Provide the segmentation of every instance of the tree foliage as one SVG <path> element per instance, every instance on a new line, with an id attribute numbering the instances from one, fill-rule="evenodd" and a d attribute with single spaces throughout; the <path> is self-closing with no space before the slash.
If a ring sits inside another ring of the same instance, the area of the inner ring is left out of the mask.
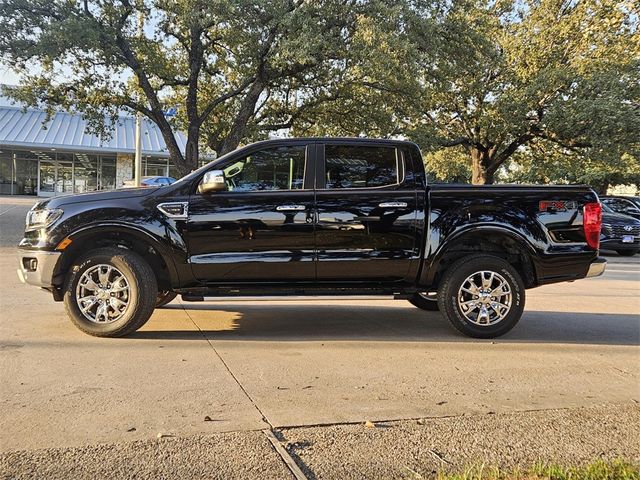
<path id="1" fill-rule="evenodd" d="M 614 161 L 626 153 L 634 156 L 640 140 L 640 40 L 636 4 L 617 0 L 550 0 L 485 2 L 472 0 L 455 2 L 441 13 L 439 43 L 417 32 L 416 46 L 424 53 L 422 110 L 411 136 L 424 144 L 445 147 L 463 147 L 471 158 L 473 183 L 491 183 L 498 168 L 519 151 L 538 141 L 578 154 L 588 152 L 588 157 Z"/>
<path id="2" fill-rule="evenodd" d="M 585 152 L 579 152 L 563 149 L 553 144 L 542 145 L 537 143 L 529 148 L 517 153 L 500 175 L 501 179 L 508 182 L 539 184 L 584 184 L 592 186 L 599 193 L 606 194 L 608 187 L 615 185 L 634 185 L 640 190 L 640 164 L 638 157 L 625 152 L 618 157 L 611 157 L 603 158 L 598 155 L 593 156 Z"/>
<path id="3" fill-rule="evenodd" d="M 417 141 L 438 178 L 460 180 L 470 176 L 473 183 L 492 183 L 495 176 L 518 180 L 547 179 L 607 182 L 633 180 L 640 150 L 640 10 L 632 0 L 165 0 L 0 0 L 0 50 L 7 63 L 22 74 L 22 86 L 9 94 L 29 103 L 81 111 L 96 129 L 104 128 L 104 113 L 115 119 L 122 109 L 142 113 L 157 124 L 176 164 L 183 173 L 197 166 L 200 147 L 222 154 L 245 142 L 276 134 L 400 136 Z M 186 151 L 181 152 L 173 136 L 177 128 L 187 133 Z M 573 174 L 563 176 L 554 173 L 564 161 Z M 143 36 L 137 36 L 138 15 L 146 17 Z M 178 116 L 168 120 L 163 111 L 178 106 Z"/>
<path id="4" fill-rule="evenodd" d="M 357 10 L 355 1 L 253 0 L 88 0 L 1 0 L 0 17 L 3 33 L 0 39 L 0 50 L 8 63 L 22 74 L 22 85 L 8 93 L 28 104 L 43 103 L 50 107 L 82 111 L 95 129 L 104 129 L 103 120 L 105 113 L 115 119 L 122 108 L 145 115 L 158 125 L 176 166 L 184 173 L 197 166 L 200 146 L 204 144 L 221 154 L 231 150 L 241 141 L 273 128 L 273 118 L 286 126 L 297 109 L 326 95 L 322 90 L 336 66 L 334 60 L 344 58 L 344 51 Z M 182 153 L 174 136 L 175 128 L 182 128 L 187 134 L 186 151 Z M 173 121 L 163 115 L 167 109 L 178 106 L 179 117 Z M 146 21 L 143 34 L 139 37 L 137 24 L 142 15 Z M 302 102 L 288 102 L 295 93 Z"/>

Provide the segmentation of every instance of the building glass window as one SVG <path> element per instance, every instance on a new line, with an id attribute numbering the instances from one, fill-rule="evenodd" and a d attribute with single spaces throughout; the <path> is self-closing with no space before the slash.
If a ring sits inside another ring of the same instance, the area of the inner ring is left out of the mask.
<path id="1" fill-rule="evenodd" d="M 117 169 L 116 154 L 99 155 L 90 153 L 57 151 L 53 149 L 35 150 L 25 150 L 0 147 L 0 195 L 33 195 L 52 196 L 64 194 L 81 193 L 116 188 Z M 146 157 L 143 161 L 143 175 L 180 178 L 177 170 L 166 158 Z"/>
<path id="2" fill-rule="evenodd" d="M 14 162 L 13 166 L 14 172 L 14 194 L 29 195 L 37 195 L 38 175 L 38 160 L 35 152 L 29 151 L 20 151 L 16 150 L 14 153 Z"/>
<path id="3" fill-rule="evenodd" d="M 13 153 L 9 150 L 2 150 L 0 153 L 0 195 L 9 195 L 13 193 Z"/>
<path id="4" fill-rule="evenodd" d="M 100 180 L 99 185 L 102 190 L 112 189 L 116 189 L 116 156 L 114 155 L 112 156 L 101 156 L 100 161 Z"/>
<path id="5" fill-rule="evenodd" d="M 168 176 L 168 163 L 167 159 L 154 158 L 150 157 L 144 157 L 144 163 L 143 176 Z"/>
<path id="6" fill-rule="evenodd" d="M 83 153 L 74 154 L 74 193 L 82 193 L 94 191 L 98 189 L 98 161 L 97 156 Z"/>
<path id="7" fill-rule="evenodd" d="M 56 168 L 56 183 L 55 194 L 68 194 L 73 193 L 74 189 L 73 182 L 73 163 L 74 157 L 73 153 L 59 152 L 56 155 L 56 160 L 55 164 Z"/>

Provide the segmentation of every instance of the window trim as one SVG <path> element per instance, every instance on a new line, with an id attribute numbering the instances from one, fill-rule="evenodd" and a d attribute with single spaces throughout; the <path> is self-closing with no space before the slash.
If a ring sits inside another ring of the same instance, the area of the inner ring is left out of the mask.
<path id="1" fill-rule="evenodd" d="M 387 190 L 400 187 L 405 185 L 406 177 L 406 159 L 404 153 L 398 145 L 378 144 L 350 144 L 325 142 L 318 145 L 318 157 L 316 172 L 316 189 L 318 190 L 335 192 L 373 190 Z M 395 150 L 396 164 L 396 183 L 372 187 L 326 188 L 326 146 L 339 146 L 373 148 L 391 148 Z M 324 180 L 324 185 L 317 186 L 318 179 Z"/>
<path id="2" fill-rule="evenodd" d="M 313 151 L 315 144 L 308 142 L 301 142 L 299 143 L 291 143 L 255 146 L 255 148 L 247 149 L 239 149 L 236 155 L 231 156 L 222 162 L 213 162 L 208 169 L 204 170 L 192 184 L 191 194 L 204 195 L 200 193 L 198 188 L 202 181 L 206 173 L 212 170 L 224 170 L 225 167 L 244 159 L 258 152 L 266 150 L 282 148 L 304 148 L 304 153 L 303 181 L 301 189 L 256 190 L 244 191 L 235 191 L 229 190 L 217 192 L 214 194 L 206 194 L 216 196 L 233 194 L 237 195 L 256 194 L 285 193 L 306 192 L 313 191 L 313 184 L 308 181 L 314 178 L 308 179 L 310 171 L 309 166 L 310 162 L 313 157 Z"/>

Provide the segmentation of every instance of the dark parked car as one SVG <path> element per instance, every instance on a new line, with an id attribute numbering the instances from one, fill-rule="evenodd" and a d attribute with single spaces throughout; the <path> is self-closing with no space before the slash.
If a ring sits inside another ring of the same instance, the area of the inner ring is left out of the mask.
<path id="1" fill-rule="evenodd" d="M 640 221 L 630 216 L 614 212 L 607 204 L 603 204 L 602 221 L 602 229 L 600 243 L 603 250 L 615 250 L 619 255 L 626 256 L 632 256 L 640 252 Z"/>
<path id="2" fill-rule="evenodd" d="M 600 198 L 602 203 L 615 212 L 633 217 L 640 220 L 640 197 L 608 196 L 604 196 Z"/>
<path id="3" fill-rule="evenodd" d="M 141 181 L 141 187 L 154 187 L 165 186 L 173 184 L 177 180 L 173 177 L 159 176 L 150 176 L 146 177 L 143 177 Z M 136 186 L 134 180 L 128 180 L 123 183 L 123 188 L 135 188 Z"/>
<path id="4" fill-rule="evenodd" d="M 28 214 L 25 235 L 19 246 L 19 274 L 23 281 L 49 290 L 56 301 L 64 301 L 69 317 L 80 330 L 96 336 L 122 336 L 139 329 L 155 310 L 180 294 L 185 301 L 242 295 L 388 295 L 407 300 L 420 309 L 441 311 L 455 329 L 471 337 L 490 338 L 505 334 L 518 323 L 525 305 L 525 290 L 545 284 L 575 280 L 602 274 L 607 261 L 598 257 L 602 208 L 594 191 L 586 186 L 508 186 L 428 185 L 420 150 L 414 143 L 389 140 L 314 138 L 263 141 L 230 153 L 164 188 L 141 188 L 54 198 L 37 203 Z"/>

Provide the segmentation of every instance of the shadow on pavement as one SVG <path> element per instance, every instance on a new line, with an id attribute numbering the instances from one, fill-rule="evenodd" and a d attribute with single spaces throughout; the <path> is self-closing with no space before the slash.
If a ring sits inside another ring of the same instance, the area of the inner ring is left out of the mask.
<path id="1" fill-rule="evenodd" d="M 153 317 L 143 330 L 128 337 L 137 339 L 202 340 L 203 336 L 216 340 L 271 341 L 400 341 L 423 342 L 489 342 L 493 340 L 481 340 L 468 338 L 456 333 L 438 313 L 421 311 L 411 307 L 331 305 L 316 303 L 309 305 L 271 305 L 264 302 L 249 304 L 243 302 L 220 305 L 185 305 L 184 309 L 198 326 L 199 331 L 155 329 Z M 496 340 L 502 343 L 554 343 L 608 345 L 640 345 L 640 316 L 629 314 L 608 314 L 536 311 L 525 311 L 520 323 L 508 334 Z M 165 310 L 183 310 L 182 305 L 168 305 Z"/>

